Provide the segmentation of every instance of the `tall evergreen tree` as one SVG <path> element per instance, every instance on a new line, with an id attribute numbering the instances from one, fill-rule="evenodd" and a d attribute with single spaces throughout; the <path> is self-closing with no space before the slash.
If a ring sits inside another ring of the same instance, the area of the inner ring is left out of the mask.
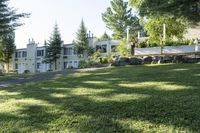
<path id="1" fill-rule="evenodd" d="M 9 0 L 0 0 L 0 42 L 1 40 L 0 47 L 0 57 L 1 61 L 7 62 L 9 66 L 9 63 L 10 55 L 13 51 L 14 43 L 14 36 L 12 35 L 14 32 L 15 28 L 20 26 L 23 25 L 20 21 L 20 18 L 28 17 L 31 14 L 23 13 L 19 14 L 15 8 L 9 6 L 8 4 Z M 8 44 L 9 41 L 10 44 Z M 8 42 L 6 42 L 7 40 Z"/>
<path id="2" fill-rule="evenodd" d="M 135 34 L 140 28 L 139 21 L 138 17 L 132 15 L 132 9 L 128 7 L 128 2 L 124 2 L 123 0 L 113 0 L 110 2 L 111 6 L 112 7 L 108 7 L 105 13 L 102 13 L 102 18 L 105 23 L 107 27 L 108 28 L 113 31 L 113 38 L 116 39 L 121 39 L 125 37 L 126 35 L 127 28 L 130 27 L 130 34 Z"/>
<path id="3" fill-rule="evenodd" d="M 89 49 L 90 49 L 88 45 L 89 45 L 89 42 L 87 36 L 87 28 L 86 28 L 83 20 L 82 20 L 80 25 L 80 29 L 79 27 L 77 34 L 76 32 L 76 39 L 77 40 L 73 41 L 74 47 L 74 51 L 80 56 L 84 56 L 84 54 L 86 54 Z"/>
<path id="4" fill-rule="evenodd" d="M 59 31 L 58 26 L 59 25 L 55 24 L 53 32 L 50 38 L 48 43 L 47 43 L 45 47 L 46 47 L 46 51 L 45 62 L 50 63 L 50 64 L 54 63 L 55 67 L 55 70 L 57 70 L 57 59 L 61 58 L 60 57 L 61 51 L 61 49 L 63 42 L 61 38 L 61 35 Z"/>
<path id="5" fill-rule="evenodd" d="M 18 14 L 16 9 L 12 7 L 9 7 L 8 4 L 9 0 L 0 0 L 0 36 L 8 33 L 13 31 L 16 27 L 21 26 L 22 24 L 19 20 L 21 19 L 19 18 L 27 17 L 30 15 L 26 13 L 24 13 Z"/>
<path id="6" fill-rule="evenodd" d="M 10 63 L 10 59 L 11 59 L 16 47 L 15 44 L 15 40 L 14 33 L 10 33 L 5 35 L 4 34 L 1 38 L 1 42 L 0 43 L 2 47 L 1 51 L 2 55 L 1 61 L 7 64 L 7 71 L 9 72 Z"/>

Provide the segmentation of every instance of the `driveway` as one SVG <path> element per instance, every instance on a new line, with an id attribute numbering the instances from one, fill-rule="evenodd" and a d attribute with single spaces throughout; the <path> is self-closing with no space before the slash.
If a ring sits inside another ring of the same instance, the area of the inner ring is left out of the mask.
<path id="1" fill-rule="evenodd" d="M 84 69 L 71 69 L 62 71 L 54 72 L 50 72 L 42 74 L 34 75 L 29 77 L 23 78 L 13 79 L 15 80 L 0 81 L 0 87 L 7 87 L 11 86 L 18 85 L 26 83 L 41 81 L 50 79 L 62 76 L 73 73 L 83 72 L 94 71 L 99 69 L 103 69 L 101 68 L 88 68 Z"/>

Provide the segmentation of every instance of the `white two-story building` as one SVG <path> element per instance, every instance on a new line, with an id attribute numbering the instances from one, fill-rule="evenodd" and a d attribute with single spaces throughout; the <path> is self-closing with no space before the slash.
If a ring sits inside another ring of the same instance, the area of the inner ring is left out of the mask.
<path id="1" fill-rule="evenodd" d="M 50 71 L 50 69 L 54 70 L 54 64 L 49 64 L 44 62 L 45 56 L 45 47 L 38 47 L 38 44 L 32 39 L 33 40 L 29 40 L 29 41 L 26 48 L 20 49 L 16 49 L 15 53 L 14 53 L 9 66 L 10 66 L 9 70 L 11 71 L 15 71 L 18 73 L 23 73 L 26 71 L 33 72 L 45 72 Z M 68 68 L 69 66 L 74 68 L 78 68 L 78 67 L 80 60 L 87 60 L 87 58 L 79 58 L 79 57 L 74 51 L 73 44 L 63 44 L 62 48 L 61 53 L 60 59 L 57 60 L 57 70 L 62 70 Z M 113 53 L 115 52 L 114 50 L 117 45 L 118 45 L 119 41 L 111 40 L 103 41 L 99 42 L 98 43 L 96 38 L 90 37 L 89 40 L 89 46 L 93 48 L 96 51 L 100 49 L 101 53 L 101 57 L 102 57 L 109 53 Z M 4 64 L 2 68 L 6 69 L 6 65 Z"/>

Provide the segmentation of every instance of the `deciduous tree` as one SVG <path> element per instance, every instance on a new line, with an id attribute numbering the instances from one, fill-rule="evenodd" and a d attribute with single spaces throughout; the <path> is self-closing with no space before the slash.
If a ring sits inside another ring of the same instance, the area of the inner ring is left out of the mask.
<path id="1" fill-rule="evenodd" d="M 186 18 L 186 19 L 195 23 L 198 22 L 200 22 L 200 1 L 198 0 L 129 0 L 130 3 L 132 7 L 136 7 L 138 10 L 141 16 L 157 16 L 170 15 L 175 16 L 181 18 Z"/>
<path id="2" fill-rule="evenodd" d="M 163 40 L 163 24 L 166 24 L 166 40 L 173 40 L 174 38 L 174 37 L 179 40 L 183 39 L 183 34 L 187 27 L 187 23 L 181 19 L 178 19 L 174 17 L 164 16 L 162 17 L 152 17 L 148 19 L 145 25 L 145 30 L 147 33 L 149 37 L 149 41 L 150 43 L 163 44 L 161 43 Z"/>

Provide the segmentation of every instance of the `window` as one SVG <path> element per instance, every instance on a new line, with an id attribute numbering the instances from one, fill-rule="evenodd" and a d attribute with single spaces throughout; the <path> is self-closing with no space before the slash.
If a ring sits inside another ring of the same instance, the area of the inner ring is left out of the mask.
<path id="1" fill-rule="evenodd" d="M 15 58 L 21 58 L 21 52 L 15 52 Z"/>
<path id="2" fill-rule="evenodd" d="M 107 51 L 107 45 L 102 45 L 101 53 L 102 51 L 102 53 L 106 53 Z"/>
<path id="3" fill-rule="evenodd" d="M 96 51 L 101 50 L 101 46 L 97 45 L 96 47 Z"/>
<path id="4" fill-rule="evenodd" d="M 27 57 L 27 52 L 25 51 L 22 52 L 22 57 Z"/>
<path id="5" fill-rule="evenodd" d="M 15 67 L 15 69 L 18 69 L 18 64 L 16 62 Z"/>
<path id="6" fill-rule="evenodd" d="M 37 56 L 44 56 L 44 50 L 37 50 Z"/>
<path id="7" fill-rule="evenodd" d="M 112 45 L 111 48 L 111 52 L 116 52 L 116 45 Z"/>
<path id="8" fill-rule="evenodd" d="M 41 63 L 37 63 L 37 69 L 41 69 L 40 68 Z"/>
<path id="9" fill-rule="evenodd" d="M 69 66 L 72 66 L 72 61 L 69 61 Z"/>
<path id="10" fill-rule="evenodd" d="M 78 61 L 74 61 L 74 68 L 78 68 Z"/>
<path id="11" fill-rule="evenodd" d="M 64 62 L 64 69 L 67 68 L 68 62 Z"/>
<path id="12" fill-rule="evenodd" d="M 64 55 L 73 55 L 73 49 L 71 48 L 64 48 Z"/>

